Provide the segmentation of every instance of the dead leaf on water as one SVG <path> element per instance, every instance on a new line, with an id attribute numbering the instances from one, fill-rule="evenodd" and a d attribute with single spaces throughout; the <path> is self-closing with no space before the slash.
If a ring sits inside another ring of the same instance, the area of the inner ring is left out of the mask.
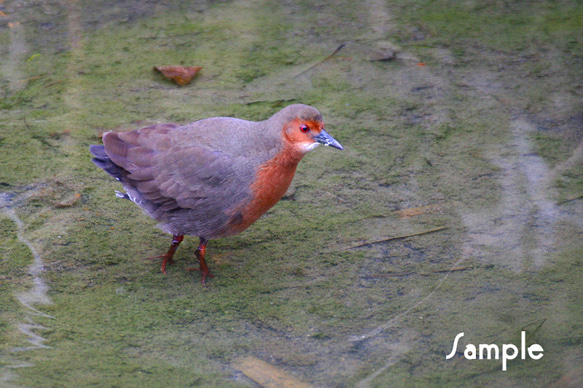
<path id="1" fill-rule="evenodd" d="M 274 366 L 254 357 L 250 356 L 235 360 L 231 365 L 234 368 L 240 371 L 262 387 L 269 388 L 308 388 L 312 387 L 311 385 L 300 381 L 288 373 Z"/>
<path id="2" fill-rule="evenodd" d="M 71 196 L 62 201 L 54 203 L 54 207 L 57 208 L 71 207 L 72 206 L 80 199 L 81 195 L 82 194 L 75 194 Z"/>
<path id="3" fill-rule="evenodd" d="M 419 207 L 405 209 L 393 212 L 400 218 L 407 218 L 427 213 L 431 213 L 436 212 L 441 210 L 441 205 L 428 205 Z"/>
<path id="4" fill-rule="evenodd" d="M 202 68 L 197 66 L 155 66 L 153 69 L 161 73 L 166 78 L 171 80 L 180 86 L 184 86 L 189 84 L 195 76 Z"/>

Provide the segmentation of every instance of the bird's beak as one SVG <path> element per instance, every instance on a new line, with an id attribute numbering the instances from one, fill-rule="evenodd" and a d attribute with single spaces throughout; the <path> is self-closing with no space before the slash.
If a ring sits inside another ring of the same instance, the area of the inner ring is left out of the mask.
<path id="1" fill-rule="evenodd" d="M 343 150 L 343 146 L 336 140 L 331 136 L 324 130 L 322 130 L 318 135 L 314 137 L 315 141 L 326 146 L 330 146 L 336 148 L 340 150 Z"/>

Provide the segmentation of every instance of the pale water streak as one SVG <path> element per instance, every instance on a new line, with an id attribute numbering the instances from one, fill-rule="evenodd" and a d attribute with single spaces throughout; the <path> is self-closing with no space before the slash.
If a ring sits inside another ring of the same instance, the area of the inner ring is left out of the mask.
<path id="1" fill-rule="evenodd" d="M 536 153 L 530 137 L 535 127 L 524 119 L 516 119 L 511 122 L 509 142 L 488 153 L 488 158 L 500 168 L 499 184 L 501 197 L 497 205 L 477 212 L 463 211 L 462 218 L 468 229 L 468 239 L 464 248 L 464 254 L 509 267 L 516 271 L 521 271 L 529 267 L 540 268 L 545 264 L 545 258 L 555 247 L 555 231 L 559 213 L 556 203 L 557 193 L 553 186 L 554 173 L 547 165 L 541 156 Z"/>
<path id="2" fill-rule="evenodd" d="M 8 56 L 2 60 L 2 72 L 7 82 L 11 92 L 16 92 L 24 89 L 26 82 L 24 79 L 24 74 L 22 71 L 22 64 L 25 60 L 29 50 L 26 40 L 26 32 L 24 27 L 19 21 L 10 21 L 8 25 L 10 33 L 10 43 L 8 49 Z"/>
<path id="3" fill-rule="evenodd" d="M 15 297 L 26 309 L 26 313 L 25 321 L 18 324 L 18 330 L 25 335 L 30 345 L 11 349 L 12 352 L 20 352 L 38 349 L 51 348 L 45 344 L 46 338 L 37 333 L 47 329 L 46 327 L 34 321 L 34 316 L 40 316 L 49 318 L 53 317 L 37 309 L 35 306 L 44 305 L 49 305 L 53 303 L 48 295 L 48 288 L 41 276 L 44 270 L 44 264 L 41 256 L 33 245 L 25 236 L 25 225 L 16 213 L 15 208 L 17 202 L 13 199 L 13 195 L 9 193 L 0 193 L 0 211 L 14 222 L 17 228 L 17 238 L 21 242 L 29 249 L 33 257 L 33 261 L 29 267 L 28 272 L 33 278 L 30 290 L 15 293 Z M 17 361 L 13 361 L 6 368 L 19 368 L 33 366 L 30 364 Z M 7 381 L 14 377 L 11 372 L 7 372 L 0 376 L 0 381 Z M 28 197 L 25 193 L 24 197 Z"/>

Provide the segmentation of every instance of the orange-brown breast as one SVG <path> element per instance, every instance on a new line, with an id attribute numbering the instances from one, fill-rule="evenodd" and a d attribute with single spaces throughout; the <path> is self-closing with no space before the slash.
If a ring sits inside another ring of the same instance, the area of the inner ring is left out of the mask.
<path id="1" fill-rule="evenodd" d="M 287 147 L 258 169 L 255 182 L 250 186 L 253 198 L 240 212 L 241 216 L 236 224 L 231 226 L 239 233 L 246 229 L 281 199 L 287 190 L 294 176 L 297 166 L 303 155 L 299 155 L 291 147 Z"/>

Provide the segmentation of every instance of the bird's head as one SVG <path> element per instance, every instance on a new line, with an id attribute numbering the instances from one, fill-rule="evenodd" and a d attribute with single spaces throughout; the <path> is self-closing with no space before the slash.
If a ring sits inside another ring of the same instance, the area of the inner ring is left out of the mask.
<path id="1" fill-rule="evenodd" d="M 330 146 L 342 150 L 343 146 L 325 131 L 322 116 L 318 110 L 310 106 L 299 104 L 295 104 L 287 107 L 274 116 L 279 116 L 283 124 L 283 130 L 282 134 L 286 144 L 298 152 L 302 153 L 306 153 L 314 149 L 320 145 Z"/>

